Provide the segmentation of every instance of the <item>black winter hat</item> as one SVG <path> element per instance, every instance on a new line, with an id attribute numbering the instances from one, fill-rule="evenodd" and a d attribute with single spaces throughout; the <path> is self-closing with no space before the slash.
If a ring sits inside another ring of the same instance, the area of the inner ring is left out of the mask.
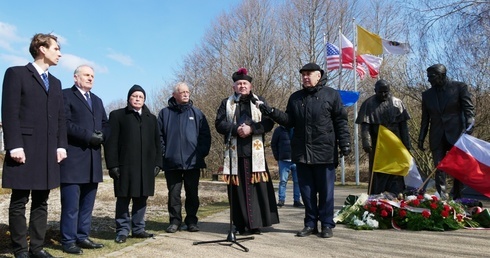
<path id="1" fill-rule="evenodd" d="M 143 88 L 139 85 L 135 85 L 137 84 L 134 85 L 130 88 L 128 94 L 127 99 L 128 101 L 130 97 L 134 92 L 138 91 L 142 92 L 145 97 L 146 100 L 146 94 Z"/>
<path id="2" fill-rule="evenodd" d="M 320 66 L 315 63 L 309 63 L 305 65 L 298 71 L 301 73 L 304 71 L 320 71 L 320 72 L 323 77 L 324 72 L 325 71 L 321 69 Z"/>
<path id="3" fill-rule="evenodd" d="M 237 72 L 233 73 L 232 78 L 234 83 L 235 82 L 239 80 L 246 80 L 250 82 L 252 82 L 252 80 L 253 78 L 247 75 L 248 72 L 246 68 L 240 68 Z"/>

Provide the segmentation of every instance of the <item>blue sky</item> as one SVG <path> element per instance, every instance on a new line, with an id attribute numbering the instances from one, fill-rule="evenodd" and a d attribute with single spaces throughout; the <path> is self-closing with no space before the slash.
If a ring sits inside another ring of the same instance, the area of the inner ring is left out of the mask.
<path id="1" fill-rule="evenodd" d="M 140 84 L 149 93 L 157 91 L 174 79 L 173 74 L 182 64 L 182 59 L 199 45 L 206 31 L 210 29 L 212 21 L 221 14 L 230 10 L 240 3 L 240 0 L 180 0 L 175 1 L 159 0 L 112 0 L 62 1 L 58 0 L 32 1 L 20 1 L 11 0 L 2 2 L 0 10 L 0 79 L 2 83 L 5 71 L 9 66 L 24 65 L 32 61 L 28 48 L 32 36 L 37 33 L 53 33 L 59 37 L 62 56 L 58 65 L 50 68 L 50 72 L 60 79 L 64 88 L 72 87 L 73 83 L 73 71 L 79 64 L 88 64 L 94 67 L 95 71 L 94 93 L 101 97 L 105 105 L 120 99 L 125 100 L 129 89 L 133 84 Z"/>

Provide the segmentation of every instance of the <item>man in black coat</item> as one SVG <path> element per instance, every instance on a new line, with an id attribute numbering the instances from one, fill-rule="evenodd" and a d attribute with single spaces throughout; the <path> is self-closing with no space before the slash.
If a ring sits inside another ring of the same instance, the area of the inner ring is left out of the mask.
<path id="1" fill-rule="evenodd" d="M 252 103 L 265 100 L 261 97 L 252 93 L 253 86 L 252 82 L 253 78 L 249 75 L 246 68 L 241 68 L 232 74 L 233 86 L 234 93 L 222 100 L 216 114 L 215 127 L 218 133 L 224 136 L 224 140 L 229 145 L 225 155 L 223 169 L 225 179 L 230 185 L 228 192 L 229 201 L 232 207 L 233 222 L 239 234 L 261 234 L 261 228 L 266 227 L 279 223 L 279 216 L 276 204 L 274 189 L 265 158 L 264 136 L 273 129 L 274 123 L 270 118 L 263 116 L 258 108 Z"/>
<path id="2" fill-rule="evenodd" d="M 418 148 L 425 151 L 424 144 L 425 137 L 429 132 L 429 145 L 432 152 L 434 166 L 437 166 L 468 126 L 474 123 L 474 108 L 468 88 L 467 84 L 461 82 L 449 80 L 446 76 L 446 67 L 441 64 L 436 64 L 427 68 L 427 76 L 432 88 L 429 89 L 422 93 L 422 113 L 421 126 L 418 142 Z M 446 185 L 446 173 L 437 169 L 435 176 L 436 187 L 437 191 L 442 198 L 447 198 Z M 455 179 L 453 189 L 453 199 L 460 198 L 461 183 Z M 471 130 L 466 132 L 472 134 Z"/>
<path id="3" fill-rule="evenodd" d="M 60 223 L 61 243 L 64 252 L 75 254 L 82 254 L 81 248 L 93 249 L 103 247 L 102 244 L 94 243 L 89 237 L 91 226 L 92 214 L 99 182 L 102 182 L 101 144 L 109 135 L 109 126 L 106 113 L 101 99 L 91 92 L 94 80 L 94 71 L 90 66 L 81 65 L 74 71 L 74 86 L 63 90 L 64 101 L 68 140 L 68 158 L 61 163 L 61 183 L 60 192 L 62 209 Z"/>
<path id="4" fill-rule="evenodd" d="M 128 103 L 126 107 L 111 112 L 109 118 L 111 134 L 104 145 L 106 165 L 109 170 L 109 174 L 114 180 L 114 192 L 117 199 L 115 219 L 116 225 L 116 243 L 125 243 L 128 235 L 132 231 L 132 237 L 143 238 L 153 237 L 153 234 L 145 232 L 145 216 L 148 196 L 153 196 L 155 189 L 155 178 L 158 174 L 162 165 L 162 154 L 156 116 L 151 113 L 144 103 L 146 97 L 144 89 L 140 85 L 135 85 L 130 88 L 127 98 Z M 131 214 L 129 212 L 129 207 L 131 200 L 133 204 Z"/>
<path id="5" fill-rule="evenodd" d="M 12 188 L 8 217 L 14 257 L 53 257 L 43 249 L 44 239 L 47 227 L 47 202 L 50 190 L 60 186 L 60 170 L 59 163 L 67 157 L 67 148 L 66 127 L 61 86 L 61 82 L 54 76 L 48 72 L 48 68 L 57 64 L 61 55 L 60 48 L 56 36 L 49 34 L 36 34 L 32 39 L 29 49 L 34 61 L 25 66 L 9 67 L 5 73 L 2 96 L 2 120 L 6 154 L 3 166 L 2 179 L 2 188 Z M 29 229 L 26 223 L 25 209 L 30 195 L 31 203 Z M 28 243 L 28 234 L 30 239 L 30 247 Z"/>
<path id="6" fill-rule="evenodd" d="M 350 135 L 347 120 L 347 113 L 344 107 L 339 92 L 326 85 L 327 77 L 322 69 L 316 63 L 308 63 L 300 69 L 303 85 L 303 89 L 297 91 L 290 96 L 285 112 L 269 107 L 264 103 L 256 101 L 262 112 L 276 122 L 289 128 L 294 128 L 294 134 L 291 141 L 292 153 L 292 161 L 296 163 L 301 194 L 305 208 L 304 228 L 296 234 L 301 238 L 318 232 L 318 222 L 322 223 L 320 237 L 328 238 L 333 236 L 332 229 L 336 226 L 333 220 L 334 210 L 334 185 L 336 176 L 335 169 L 338 164 L 338 148 L 344 156 L 351 152 L 350 145 Z"/>

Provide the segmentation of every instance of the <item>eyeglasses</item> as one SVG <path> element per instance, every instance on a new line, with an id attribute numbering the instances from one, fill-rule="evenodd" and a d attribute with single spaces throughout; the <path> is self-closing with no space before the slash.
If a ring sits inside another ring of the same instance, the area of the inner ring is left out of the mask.
<path id="1" fill-rule="evenodd" d="M 146 98 L 142 95 L 133 95 L 129 96 L 132 98 L 137 98 L 142 99 Z"/>

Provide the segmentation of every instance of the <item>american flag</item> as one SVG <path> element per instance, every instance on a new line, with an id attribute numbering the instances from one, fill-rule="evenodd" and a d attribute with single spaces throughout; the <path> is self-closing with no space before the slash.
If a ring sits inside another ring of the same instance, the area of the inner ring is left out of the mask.
<path id="1" fill-rule="evenodd" d="M 339 69 L 340 67 L 340 52 L 338 47 L 330 43 L 326 43 L 326 49 L 327 57 L 326 55 L 327 70 L 332 70 Z M 366 70 L 361 66 L 357 65 L 356 70 L 361 79 L 363 79 L 366 74 Z M 342 63 L 342 68 L 353 70 L 353 64 L 351 63 Z"/>

